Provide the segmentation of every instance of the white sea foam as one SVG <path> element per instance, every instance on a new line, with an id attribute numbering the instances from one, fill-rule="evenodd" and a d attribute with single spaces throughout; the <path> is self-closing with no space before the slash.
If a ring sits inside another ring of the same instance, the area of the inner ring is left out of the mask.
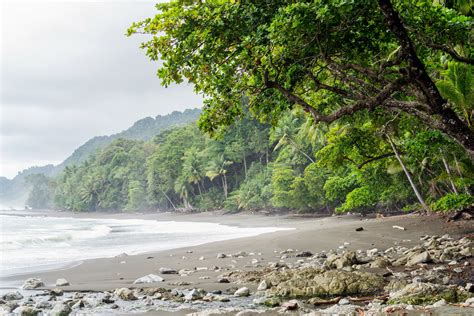
<path id="1" fill-rule="evenodd" d="M 39 266 L 61 264 L 86 259 L 105 257 L 112 257 L 123 252 L 134 254 L 191 246 L 209 242 L 245 237 L 285 229 L 272 227 L 244 228 L 228 226 L 214 223 L 161 221 L 134 219 L 89 219 L 0 215 L 0 277 L 26 270 L 37 270 Z"/>

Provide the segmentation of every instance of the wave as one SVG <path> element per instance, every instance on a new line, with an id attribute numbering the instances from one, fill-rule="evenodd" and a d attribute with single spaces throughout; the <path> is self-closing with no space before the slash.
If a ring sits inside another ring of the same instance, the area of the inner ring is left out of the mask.
<path id="1" fill-rule="evenodd" d="M 13 245 L 18 246 L 39 245 L 55 243 L 93 239 L 104 237 L 112 231 L 112 228 L 106 225 L 102 224 L 100 225 L 96 225 L 90 228 L 76 229 L 78 228 L 66 229 L 54 229 L 54 233 L 50 230 L 46 232 L 44 231 L 28 231 L 20 232 L 17 234 L 1 234 L 0 239 L 0 248 Z"/>

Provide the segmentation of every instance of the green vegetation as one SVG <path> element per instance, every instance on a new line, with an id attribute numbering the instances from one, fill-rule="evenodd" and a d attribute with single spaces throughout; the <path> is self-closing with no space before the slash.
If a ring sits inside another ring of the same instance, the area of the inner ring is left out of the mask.
<path id="1" fill-rule="evenodd" d="M 115 210 L 131 211 L 153 209 L 188 209 L 209 210 L 221 208 L 233 210 L 285 209 L 307 212 L 355 211 L 362 212 L 399 210 L 408 205 L 413 207 L 417 200 L 407 178 L 388 141 L 378 137 L 374 122 L 365 117 L 362 124 L 335 124 L 323 133 L 309 128 L 311 121 L 302 111 L 287 112 L 277 125 L 272 127 L 247 117 L 220 131 L 218 137 L 211 138 L 199 130 L 195 123 L 164 132 L 149 141 L 119 139 L 98 152 L 88 160 L 76 166 L 68 167 L 53 181 L 43 177 L 34 182 L 31 200 L 37 199 L 39 192 L 54 200 L 54 207 L 78 211 Z M 470 194 L 455 194 L 453 184 L 457 193 L 472 188 L 474 168 L 464 150 L 439 132 L 421 129 L 409 121 L 397 120 L 404 128 L 404 135 L 397 138 L 396 145 L 407 169 L 417 185 L 420 193 L 428 202 L 439 200 L 432 204 L 434 210 L 444 210 L 446 205 L 455 208 L 473 203 Z M 30 206 L 43 207 L 51 201 L 40 201 Z M 446 171 L 444 161 L 449 166 L 450 174 Z M 446 150 L 442 155 L 439 148 Z"/>
<path id="2" fill-rule="evenodd" d="M 66 169 L 56 181 L 55 202 L 57 207 L 76 210 L 202 209 L 227 208 L 232 210 L 274 208 L 303 211 L 336 212 L 412 209 L 439 210 L 472 206 L 471 190 L 474 184 L 473 79 L 473 27 L 472 9 L 463 1 L 431 1 L 387 0 L 339 1 L 328 0 L 308 1 L 191 1 L 158 3 L 156 16 L 131 25 L 128 34 L 142 33 L 152 35 L 142 46 L 150 59 L 164 61 L 157 73 L 164 85 L 189 81 L 206 99 L 198 128 L 193 124 L 165 132 L 148 141 L 116 140 L 83 163 Z"/>

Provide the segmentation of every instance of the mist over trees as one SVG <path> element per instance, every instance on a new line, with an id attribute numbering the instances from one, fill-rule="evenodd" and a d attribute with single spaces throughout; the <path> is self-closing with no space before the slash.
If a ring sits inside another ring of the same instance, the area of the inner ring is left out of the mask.
<path id="1" fill-rule="evenodd" d="M 358 212 L 389 211 L 421 209 L 419 202 L 388 140 L 378 137 L 377 122 L 365 116 L 362 124 L 336 124 L 324 131 L 314 128 L 311 118 L 302 111 L 295 110 L 284 115 L 277 125 L 271 126 L 247 117 L 222 130 L 214 139 L 200 131 L 195 123 L 163 132 L 149 141 L 118 139 L 85 162 L 65 169 L 54 181 L 46 178 L 36 183 L 29 201 L 34 201 L 39 192 L 48 194 L 50 202 L 39 200 L 40 205 L 52 205 L 57 208 L 78 211 L 102 211 L 179 210 L 183 209 L 208 210 L 218 209 L 241 210 L 284 209 L 305 212 Z M 419 193 L 431 208 L 442 210 L 466 206 L 473 202 L 470 193 L 473 183 L 473 165 L 462 147 L 439 132 L 430 130 L 413 123 L 413 117 L 396 120 L 404 132 L 394 143 L 406 169 L 415 183 Z"/>

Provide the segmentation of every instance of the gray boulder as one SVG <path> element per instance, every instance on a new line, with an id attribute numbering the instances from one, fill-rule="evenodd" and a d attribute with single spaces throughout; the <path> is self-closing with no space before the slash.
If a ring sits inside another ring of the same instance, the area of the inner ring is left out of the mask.
<path id="1" fill-rule="evenodd" d="M 159 269 L 159 273 L 162 274 L 178 274 L 178 271 L 176 269 L 163 267 Z"/>
<path id="2" fill-rule="evenodd" d="M 16 291 L 14 292 L 9 292 L 2 295 L 1 298 L 6 301 L 16 300 L 20 300 L 23 299 L 23 295 L 20 292 Z"/>
<path id="3" fill-rule="evenodd" d="M 136 300 L 137 298 L 135 295 L 133 291 L 127 288 L 118 288 L 120 289 L 116 289 L 114 293 L 115 295 L 123 300 Z"/>
<path id="4" fill-rule="evenodd" d="M 38 288 L 44 286 L 44 284 L 41 280 L 41 279 L 34 278 L 30 278 L 25 281 L 26 282 L 22 285 L 22 289 L 29 290 Z"/>
<path id="5" fill-rule="evenodd" d="M 40 311 L 30 306 L 21 306 L 19 307 L 12 312 L 16 315 L 23 316 L 35 316 L 39 315 Z"/>
<path id="6" fill-rule="evenodd" d="M 241 297 L 245 297 L 250 295 L 250 291 L 247 287 L 243 287 L 241 288 L 240 288 L 234 292 L 234 296 Z"/>
<path id="7" fill-rule="evenodd" d="M 56 280 L 56 286 L 69 286 L 70 284 L 67 280 L 63 278 L 60 278 Z"/>
<path id="8" fill-rule="evenodd" d="M 157 275 L 153 274 L 149 274 L 149 275 L 144 276 L 134 281 L 133 284 L 146 284 L 150 283 L 163 282 L 164 280 L 163 278 Z"/>
<path id="9" fill-rule="evenodd" d="M 417 264 L 431 262 L 431 258 L 429 253 L 427 251 L 411 256 L 408 260 L 406 264 L 408 266 L 413 266 Z"/>
<path id="10" fill-rule="evenodd" d="M 68 316 L 71 312 L 72 311 L 70 307 L 66 304 L 62 302 L 58 302 L 51 311 L 50 314 L 52 316 Z"/>

